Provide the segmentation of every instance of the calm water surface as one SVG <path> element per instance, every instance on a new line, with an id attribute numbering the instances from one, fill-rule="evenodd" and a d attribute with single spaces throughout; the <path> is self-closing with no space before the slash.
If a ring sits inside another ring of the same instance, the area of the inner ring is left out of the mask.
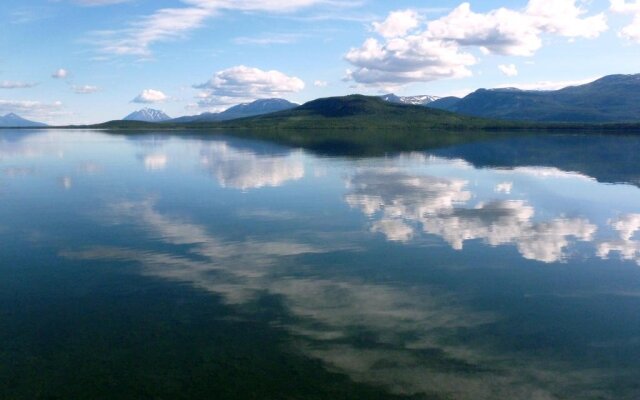
<path id="1" fill-rule="evenodd" d="M 86 131 L 0 131 L 0 399 L 384 399 L 639 399 L 640 391 L 640 137 L 556 135 L 493 138 L 474 143 L 375 157 L 331 157 L 265 143 L 223 136 L 167 135 L 118 135 Z"/>

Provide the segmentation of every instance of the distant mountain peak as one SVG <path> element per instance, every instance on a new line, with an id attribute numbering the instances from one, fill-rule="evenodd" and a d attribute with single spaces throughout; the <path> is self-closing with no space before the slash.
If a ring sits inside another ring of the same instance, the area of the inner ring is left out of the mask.
<path id="1" fill-rule="evenodd" d="M 384 95 L 378 97 L 382 98 L 385 101 L 398 104 L 417 105 L 424 106 L 439 99 L 439 97 L 435 96 L 428 95 L 406 96 L 398 96 L 392 93 Z"/>
<path id="2" fill-rule="evenodd" d="M 173 122 L 189 123 L 196 122 L 204 122 L 223 121 L 268 114 L 281 111 L 289 110 L 300 106 L 285 99 L 277 98 L 269 98 L 267 99 L 259 99 L 251 102 L 238 104 L 220 113 L 214 113 L 206 112 L 199 115 L 182 117 L 174 119 Z"/>
<path id="3" fill-rule="evenodd" d="M 166 114 L 163 111 L 149 108 L 144 108 L 134 112 L 125 117 L 123 120 L 132 121 L 155 122 L 161 122 L 170 120 L 171 118 Z"/>
<path id="4" fill-rule="evenodd" d="M 9 113 L 4 116 L 0 116 L 0 127 L 43 127 L 48 125 L 38 122 L 28 120 L 14 113 Z"/>

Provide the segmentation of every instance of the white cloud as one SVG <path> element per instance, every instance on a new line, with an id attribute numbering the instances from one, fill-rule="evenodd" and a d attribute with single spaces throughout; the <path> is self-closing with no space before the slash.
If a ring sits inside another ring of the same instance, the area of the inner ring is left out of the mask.
<path id="1" fill-rule="evenodd" d="M 444 78 L 457 78 L 466 77 L 472 74 L 468 67 L 476 63 L 475 57 L 468 53 L 461 52 L 458 46 L 451 42 L 430 39 L 421 35 L 413 35 L 402 38 L 395 38 L 384 43 L 372 38 L 366 40 L 362 47 L 350 50 L 344 58 L 357 68 L 347 71 L 347 78 L 361 84 L 377 86 L 387 86 L 400 85 L 413 82 L 426 82 Z"/>
<path id="2" fill-rule="evenodd" d="M 97 6 L 110 5 L 123 3 L 132 1 L 130 0 L 75 0 L 76 3 L 85 6 Z"/>
<path id="3" fill-rule="evenodd" d="M 518 75 L 518 70 L 515 64 L 511 64 L 505 65 L 504 64 L 498 66 L 499 70 L 505 75 L 509 77 L 514 77 Z"/>
<path id="4" fill-rule="evenodd" d="M 623 28 L 619 33 L 620 36 L 636 42 L 640 43 L 640 0 L 633 1 L 628 3 L 626 0 L 611 0 L 611 11 L 618 13 L 633 15 L 632 23 Z"/>
<path id="5" fill-rule="evenodd" d="M 635 13 L 640 12 L 640 0 L 637 0 L 629 2 L 625 0 L 610 0 L 611 7 L 611 11 L 619 13 Z"/>
<path id="6" fill-rule="evenodd" d="M 386 20 L 380 23 L 375 21 L 373 24 L 373 29 L 382 36 L 386 38 L 391 38 L 405 36 L 410 31 L 418 27 L 420 21 L 420 17 L 416 11 L 412 10 L 406 10 L 402 11 L 395 11 L 390 13 Z"/>
<path id="7" fill-rule="evenodd" d="M 601 13 L 594 16 L 582 18 L 586 11 L 576 5 L 576 0 L 556 0 L 552 2 L 545 0 L 530 0 L 524 11 L 501 8 L 483 14 L 472 12 L 470 3 L 463 3 L 450 14 L 429 24 L 428 30 L 431 36 L 455 41 L 462 46 L 478 46 L 490 53 L 505 55 L 532 56 L 542 45 L 541 35 L 545 33 L 574 38 L 580 37 L 587 38 L 595 38 L 608 29 L 605 15 Z"/>
<path id="8" fill-rule="evenodd" d="M 599 37 L 600 34 L 608 30 L 607 21 L 605 14 L 601 13 L 591 16 L 584 16 L 589 12 L 575 3 L 588 3 L 582 0 L 556 0 L 552 1 L 544 0 L 530 0 L 524 13 L 532 19 L 534 25 L 544 32 L 559 35 L 563 37 L 574 38 L 584 38 L 591 39 Z"/>
<path id="9" fill-rule="evenodd" d="M 349 6 L 349 2 L 336 0 L 182 0 L 185 6 L 177 8 L 163 8 L 134 22 L 127 29 L 95 32 L 98 37 L 97 41 L 103 52 L 118 55 L 128 55 L 147 56 L 151 54 L 150 47 L 156 43 L 183 38 L 190 32 L 204 25 L 205 21 L 225 11 L 233 10 L 278 13 L 292 12 L 299 9 L 321 4 L 325 4 L 333 7 L 340 6 Z"/>
<path id="10" fill-rule="evenodd" d="M 231 104 L 263 98 L 281 97 L 287 94 L 299 92 L 304 89 L 305 85 L 301 79 L 287 75 L 275 70 L 266 71 L 241 65 L 217 72 L 209 81 L 194 87 L 204 91 L 200 94 L 199 104 L 203 107 Z"/>
<path id="11" fill-rule="evenodd" d="M 287 34 L 281 33 L 267 33 L 254 37 L 246 37 L 248 36 L 234 38 L 233 42 L 240 45 L 262 45 L 285 44 L 289 44 L 297 42 L 305 35 L 292 33 Z"/>
<path id="12" fill-rule="evenodd" d="M 575 0 L 560 0 L 552 2 L 541 0 L 530 0 L 524 10 L 501 8 L 484 13 L 473 12 L 469 3 L 463 3 L 445 16 L 420 26 L 421 17 L 410 10 L 392 12 L 384 22 L 373 24 L 373 30 L 383 37 L 383 43 L 375 38 L 368 38 L 361 47 L 351 49 L 344 58 L 356 68 L 347 72 L 347 78 L 361 84 L 376 86 L 400 85 L 413 82 L 423 82 L 446 78 L 457 78 L 471 76 L 469 68 L 476 63 L 475 57 L 462 48 L 477 48 L 485 54 L 520 56 L 531 56 L 543 46 L 543 33 L 572 38 L 595 38 L 608 29 L 604 13 L 585 17 L 586 11 L 577 5 Z"/>
<path id="13" fill-rule="evenodd" d="M 90 94 L 95 93 L 100 90 L 97 86 L 87 85 L 75 85 L 71 87 L 76 94 Z"/>
<path id="14" fill-rule="evenodd" d="M 66 69 L 61 68 L 57 70 L 51 75 L 52 78 L 57 79 L 63 79 L 67 78 L 69 73 L 68 72 Z"/>
<path id="15" fill-rule="evenodd" d="M 575 86 L 582 85 L 593 82 L 597 77 L 576 80 L 552 81 L 542 81 L 526 83 L 507 83 L 495 86 L 498 88 L 511 88 L 515 87 L 522 90 L 556 90 L 571 86 Z"/>
<path id="16" fill-rule="evenodd" d="M 534 26 L 528 16 L 521 12 L 503 8 L 483 14 L 472 12 L 470 3 L 463 3 L 448 15 L 428 24 L 428 30 L 424 33 L 429 37 L 452 41 L 461 46 L 470 46 L 479 47 L 487 52 L 505 55 L 530 56 L 542 46 L 539 29 Z"/>
<path id="17" fill-rule="evenodd" d="M 37 86 L 37 84 L 36 83 L 32 83 L 13 81 L 0 81 L 0 89 L 16 89 L 31 88 Z"/>
<path id="18" fill-rule="evenodd" d="M 315 87 L 323 88 L 328 86 L 328 82 L 326 81 L 321 80 L 317 80 L 313 82 Z"/>
<path id="19" fill-rule="evenodd" d="M 38 101 L 6 100 L 0 100 L 0 114 L 15 113 L 24 117 L 43 118 L 48 118 L 59 112 L 62 108 L 62 103 L 58 101 L 51 103 L 45 103 Z"/>
<path id="20" fill-rule="evenodd" d="M 169 98 L 167 95 L 160 91 L 152 89 L 146 89 L 136 97 L 131 102 L 145 104 L 160 103 L 165 101 Z"/>

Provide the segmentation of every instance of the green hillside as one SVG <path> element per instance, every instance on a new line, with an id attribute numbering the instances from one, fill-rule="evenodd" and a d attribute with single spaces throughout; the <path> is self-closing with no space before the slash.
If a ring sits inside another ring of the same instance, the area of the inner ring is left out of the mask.
<path id="1" fill-rule="evenodd" d="M 518 124 L 465 116 L 446 111 L 417 106 L 396 104 L 387 102 L 379 98 L 359 95 L 325 98 L 312 101 L 294 109 L 247 119 L 241 119 L 220 123 L 219 127 L 232 128 L 269 129 L 296 129 L 300 130 L 313 129 L 355 129 L 359 130 L 382 129 L 427 129 L 431 130 L 446 129 L 465 130 L 495 128 L 501 128 Z"/>

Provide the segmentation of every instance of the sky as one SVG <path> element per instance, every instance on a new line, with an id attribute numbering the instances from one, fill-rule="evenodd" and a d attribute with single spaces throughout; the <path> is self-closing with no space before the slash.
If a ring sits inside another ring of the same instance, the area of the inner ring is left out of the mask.
<path id="1" fill-rule="evenodd" d="M 605 75 L 640 73 L 640 0 L 473 0 L 469 2 L 436 0 L 4 0 L 0 9 L 0 116 L 12 112 L 31 119 L 52 124 L 85 124 L 122 118 L 131 112 L 146 107 L 163 110 L 172 117 L 220 111 L 230 106 L 262 98 L 282 98 L 301 103 L 317 98 L 358 93 L 374 95 L 392 92 L 401 95 L 463 96 L 479 88 L 513 87 L 548 90 L 592 81 Z"/>

